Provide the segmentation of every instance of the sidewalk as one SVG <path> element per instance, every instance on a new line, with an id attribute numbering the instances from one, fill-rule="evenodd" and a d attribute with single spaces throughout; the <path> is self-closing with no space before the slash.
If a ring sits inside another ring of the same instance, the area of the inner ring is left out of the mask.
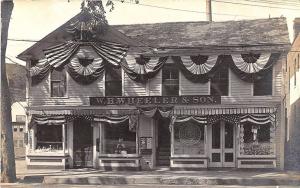
<path id="1" fill-rule="evenodd" d="M 20 179 L 20 183 L 33 183 L 56 184 L 75 184 L 98 185 L 134 185 L 138 184 L 183 185 L 235 185 L 250 186 L 285 185 L 300 186 L 300 172 L 267 171 L 249 170 L 223 169 L 221 170 L 185 171 L 170 171 L 167 169 L 163 169 L 152 171 L 106 171 L 91 169 L 80 169 L 58 170 L 26 170 L 24 162 L 20 161 L 17 161 L 17 175 Z"/>

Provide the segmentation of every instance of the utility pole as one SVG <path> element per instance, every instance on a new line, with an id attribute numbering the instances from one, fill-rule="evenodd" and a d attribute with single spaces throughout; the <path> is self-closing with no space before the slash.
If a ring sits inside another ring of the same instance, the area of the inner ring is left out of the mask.
<path id="1" fill-rule="evenodd" d="M 206 0 L 206 9 L 207 21 L 212 22 L 212 11 L 211 0 Z"/>

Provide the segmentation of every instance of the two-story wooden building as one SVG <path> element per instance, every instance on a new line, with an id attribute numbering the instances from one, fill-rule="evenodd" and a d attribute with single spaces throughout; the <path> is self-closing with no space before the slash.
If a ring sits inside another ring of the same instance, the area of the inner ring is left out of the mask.
<path id="1" fill-rule="evenodd" d="M 86 40 L 86 30 L 77 28 L 78 15 L 19 55 L 20 59 L 26 61 L 30 74 L 27 86 L 28 109 L 27 124 L 28 139 L 26 160 L 29 168 L 74 168 L 89 167 L 105 169 L 129 168 L 146 170 L 168 165 L 171 169 L 197 169 L 215 167 L 254 168 L 283 168 L 285 127 L 284 123 L 283 88 L 283 70 L 290 45 L 288 35 L 286 19 L 282 18 L 218 22 L 182 22 L 110 26 L 102 33 L 96 33 L 91 40 Z M 76 32 L 81 34 L 81 38 L 73 38 Z"/>

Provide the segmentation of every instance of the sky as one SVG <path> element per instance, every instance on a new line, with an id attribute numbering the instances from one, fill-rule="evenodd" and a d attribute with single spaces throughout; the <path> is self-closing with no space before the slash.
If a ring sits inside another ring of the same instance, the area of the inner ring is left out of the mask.
<path id="1" fill-rule="evenodd" d="M 9 29 L 9 38 L 6 55 L 10 60 L 7 59 L 7 63 L 16 63 L 26 65 L 23 61 L 16 59 L 16 56 L 34 44 L 34 42 L 14 41 L 14 39 L 21 40 L 31 40 L 35 41 L 39 40 L 60 26 L 81 11 L 80 6 L 82 0 L 14 0 L 14 7 Z M 205 12 L 206 8 L 206 0 L 139 0 L 140 4 L 134 4 L 135 0 L 127 0 L 123 3 L 117 0 L 114 0 L 115 6 L 111 13 L 107 7 L 106 14 L 109 25 L 168 22 L 199 21 L 206 21 L 206 16 Z M 277 4 L 272 4 L 258 3 L 253 0 L 212 0 L 212 17 L 213 21 L 241 20 L 250 19 L 254 19 L 285 16 L 287 19 L 290 35 L 292 41 L 293 25 L 293 21 L 295 17 L 300 17 L 300 0 L 271 0 L 279 3 Z M 285 6 L 285 9 L 270 8 L 273 7 L 283 7 L 279 4 L 291 2 L 292 6 Z M 106 0 L 102 0 L 104 5 L 106 4 Z M 223 3 L 226 1 L 231 3 Z M 295 3 L 299 3 L 298 7 Z M 241 5 L 243 4 L 251 4 L 249 5 Z M 261 5 L 255 6 L 252 5 Z"/>

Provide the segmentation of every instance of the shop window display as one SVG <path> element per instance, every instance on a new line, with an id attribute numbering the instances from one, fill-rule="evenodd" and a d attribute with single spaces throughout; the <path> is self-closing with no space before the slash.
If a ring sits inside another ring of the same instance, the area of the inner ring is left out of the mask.
<path id="1" fill-rule="evenodd" d="M 183 154 L 192 155 L 204 155 L 205 153 L 205 142 L 204 144 L 205 136 L 205 126 L 198 123 L 194 121 L 187 121 L 189 122 L 179 123 L 175 123 L 174 126 L 174 154 L 177 155 L 185 155 Z"/>
<path id="2" fill-rule="evenodd" d="M 48 152 L 60 150 L 63 150 L 62 131 L 62 125 L 42 125 L 36 127 L 36 140 L 37 140 L 36 144 L 36 148 L 35 148 L 37 151 Z"/>
<path id="3" fill-rule="evenodd" d="M 270 155 L 274 154 L 273 149 L 273 133 L 274 131 L 271 123 L 264 124 L 262 125 L 258 125 L 253 123 L 247 122 L 242 125 L 243 138 L 243 142 L 241 143 L 242 147 L 242 154 L 247 155 Z"/>
<path id="4" fill-rule="evenodd" d="M 103 140 L 101 149 L 101 153 L 104 154 L 118 154 L 122 155 L 131 154 L 136 154 L 136 132 L 132 130 L 130 130 L 128 121 L 125 121 L 127 122 L 116 124 L 118 125 L 110 125 L 107 123 L 103 126 L 102 131 L 103 137 L 102 135 Z"/>

